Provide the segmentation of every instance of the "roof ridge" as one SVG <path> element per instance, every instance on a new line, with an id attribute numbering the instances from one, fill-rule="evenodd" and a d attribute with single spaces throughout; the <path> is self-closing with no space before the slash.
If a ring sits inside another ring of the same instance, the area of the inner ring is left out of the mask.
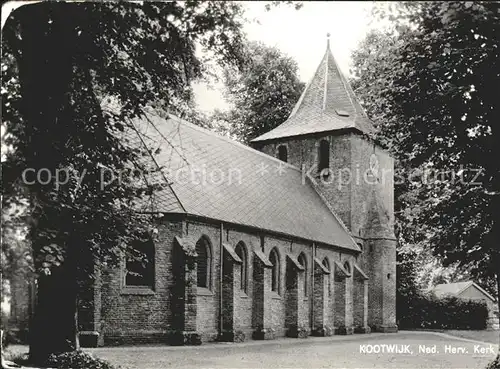
<path id="1" fill-rule="evenodd" d="M 471 285 L 473 285 L 489 297 L 494 301 L 496 301 L 496 298 L 492 295 L 489 293 L 483 288 L 473 281 L 471 281 Z"/>
<path id="2" fill-rule="evenodd" d="M 331 55 L 331 52 L 329 46 L 329 41 L 327 44 L 327 51 L 325 54 L 325 59 L 326 57 L 325 64 L 325 78 L 323 92 L 323 102 L 322 111 L 326 110 L 327 99 L 328 93 L 328 63 L 329 55 Z"/>
<path id="3" fill-rule="evenodd" d="M 477 288 L 491 299 L 496 302 L 496 298 L 479 285 L 473 280 L 469 280 L 467 281 L 454 282 L 446 283 L 442 283 L 437 285 L 432 289 L 435 289 L 440 286 L 461 285 L 463 284 L 464 286 L 456 292 L 455 291 L 454 295 L 457 296 L 463 292 L 468 288 L 471 286 L 475 286 Z"/>
<path id="4" fill-rule="evenodd" d="M 473 281 L 462 281 L 458 282 L 442 283 L 436 285 L 433 287 L 431 288 L 436 288 L 440 286 L 447 286 L 454 285 L 465 284 L 469 284 Z"/>
<path id="5" fill-rule="evenodd" d="M 167 112 L 168 117 L 181 123 L 193 129 L 225 141 L 239 147 L 276 162 L 284 165 L 292 169 L 302 173 L 301 169 L 286 162 L 280 160 L 248 146 L 232 139 L 221 135 L 208 129 L 198 126 L 175 115 Z M 154 112 L 147 112 L 162 119 L 166 119 Z"/>
<path id="6" fill-rule="evenodd" d="M 456 293 L 457 295 L 464 291 L 466 289 L 473 285 L 474 283 L 471 279 L 470 281 L 458 282 L 456 283 L 464 283 L 465 286 Z"/>
<path id="7" fill-rule="evenodd" d="M 465 284 L 473 282 L 472 280 L 469 280 L 465 281 L 452 282 L 446 283 L 441 283 L 435 286 L 446 285 L 452 285 L 461 284 Z"/>

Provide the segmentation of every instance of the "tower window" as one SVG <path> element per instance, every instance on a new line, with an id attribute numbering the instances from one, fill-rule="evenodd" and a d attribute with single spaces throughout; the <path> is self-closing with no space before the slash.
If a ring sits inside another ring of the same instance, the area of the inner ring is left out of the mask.
<path id="1" fill-rule="evenodd" d="M 298 261 L 304 269 L 304 277 L 303 282 L 304 296 L 307 296 L 308 294 L 308 274 L 307 261 L 304 254 L 302 253 L 301 253 L 298 258 Z"/>
<path id="2" fill-rule="evenodd" d="M 247 256 L 245 246 L 243 243 L 244 242 L 240 242 L 236 245 L 235 250 L 236 254 L 239 256 L 242 261 L 240 265 L 240 289 L 245 292 L 247 292 Z"/>
<path id="3" fill-rule="evenodd" d="M 125 286 L 145 287 L 154 288 L 154 265 L 155 261 L 154 258 L 155 250 L 153 241 L 148 235 L 144 235 L 143 238 L 134 241 L 131 247 L 130 256 L 129 254 L 126 261 Z"/>
<path id="4" fill-rule="evenodd" d="M 288 157 L 287 148 L 285 145 L 282 145 L 278 146 L 278 159 L 284 162 L 287 162 Z"/>
<path id="5" fill-rule="evenodd" d="M 196 244 L 197 262 L 197 287 L 210 288 L 211 272 L 211 250 L 209 240 L 202 236 Z"/>
<path id="6" fill-rule="evenodd" d="M 321 172 L 326 169 L 329 169 L 330 165 L 330 144 L 328 140 L 324 139 L 320 141 L 318 149 L 318 173 L 322 173 Z"/>
<path id="7" fill-rule="evenodd" d="M 276 250 L 277 249 L 273 249 L 270 254 L 269 259 L 272 265 L 271 276 L 271 290 L 275 292 L 279 293 L 280 266 L 279 257 L 279 256 Z"/>

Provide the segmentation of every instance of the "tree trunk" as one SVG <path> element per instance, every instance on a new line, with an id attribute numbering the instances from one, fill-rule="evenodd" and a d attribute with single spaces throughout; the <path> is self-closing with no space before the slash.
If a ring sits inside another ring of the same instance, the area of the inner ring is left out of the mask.
<path id="1" fill-rule="evenodd" d="M 69 123 L 63 117 L 64 108 L 68 103 L 68 93 L 73 74 L 73 39 L 74 31 L 71 27 L 71 15 L 64 11 L 68 7 L 63 3 L 53 4 L 39 3 L 26 5 L 15 11 L 21 38 L 11 38 L 15 44 L 11 45 L 18 63 L 22 100 L 20 110 L 25 126 L 26 143 L 19 147 L 20 154 L 25 157 L 26 168 L 32 169 L 37 173 L 42 168 L 49 169 L 53 173 L 61 160 L 59 152 L 54 149 L 52 131 L 63 128 Z M 62 266 L 51 268 L 51 274 L 37 276 L 37 295 L 34 314 L 30 331 L 30 361 L 37 364 L 44 364 L 50 354 L 70 351 L 78 348 L 76 317 L 77 286 L 74 262 L 66 259 Z M 41 247 L 48 245 L 47 227 L 52 227 L 53 216 L 45 209 L 41 209 L 47 202 L 51 188 L 37 182 L 29 187 L 33 211 L 30 232 L 34 255 L 35 267 L 40 270 Z"/>
<path id="2" fill-rule="evenodd" d="M 38 293 L 33 324 L 30 330 L 30 361 L 37 364 L 44 364 L 50 354 L 56 354 L 74 350 L 78 348 L 76 313 L 77 309 L 77 290 L 75 281 L 70 272 L 60 267 L 62 270 L 54 270 L 51 275 L 38 277 Z"/>

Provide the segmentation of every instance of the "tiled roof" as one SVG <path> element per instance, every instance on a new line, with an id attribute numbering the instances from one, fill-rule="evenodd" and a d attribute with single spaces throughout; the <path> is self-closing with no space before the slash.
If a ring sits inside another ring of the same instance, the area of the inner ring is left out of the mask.
<path id="1" fill-rule="evenodd" d="M 165 119 L 149 110 L 141 119 L 132 121 L 143 143 L 151 153 L 149 159 L 162 168 L 162 174 L 157 174 L 156 180 L 163 180 L 171 183 L 156 197 L 154 211 L 169 213 L 185 213 L 253 227 L 358 251 L 359 249 L 347 230 L 327 206 L 308 181 L 303 181 L 303 174 L 299 169 L 230 139 L 189 123 L 171 115 Z"/>
<path id="2" fill-rule="evenodd" d="M 326 52 L 313 77 L 306 87 L 289 117 L 284 123 L 272 130 L 252 140 L 252 142 L 256 142 L 314 133 L 346 129 L 354 129 L 367 134 L 373 133 L 375 129 L 357 99 L 350 85 L 338 66 L 328 46 Z"/>
<path id="3" fill-rule="evenodd" d="M 472 280 L 466 282 L 460 282 L 445 284 L 440 284 L 434 287 L 433 292 L 437 297 L 440 297 L 448 295 L 453 296 L 457 295 L 457 294 L 473 284 Z"/>
<path id="4" fill-rule="evenodd" d="M 466 281 L 464 282 L 460 282 L 445 284 L 440 284 L 434 287 L 432 290 L 436 297 L 454 296 L 459 297 L 459 295 L 470 287 L 473 286 L 483 293 L 487 297 L 493 301 L 497 300 L 490 294 L 474 282 L 472 281 Z"/>
<path id="5" fill-rule="evenodd" d="M 139 158 L 136 167 L 140 170 L 144 170 L 147 175 L 141 175 L 142 180 L 138 187 L 147 186 L 161 185 L 160 189 L 153 191 L 151 195 L 142 197 L 135 202 L 134 206 L 138 211 L 148 213 L 158 213 L 162 209 L 169 209 L 169 211 L 175 213 L 184 212 L 184 209 L 172 188 L 168 184 L 166 185 L 167 180 L 163 173 L 160 171 L 159 166 L 156 162 L 152 153 L 157 148 L 152 148 L 150 154 Z M 145 138 L 143 134 L 139 135 L 137 129 L 131 129 L 130 126 L 125 129 L 120 138 L 124 144 L 131 148 L 144 147 L 145 143 Z"/>

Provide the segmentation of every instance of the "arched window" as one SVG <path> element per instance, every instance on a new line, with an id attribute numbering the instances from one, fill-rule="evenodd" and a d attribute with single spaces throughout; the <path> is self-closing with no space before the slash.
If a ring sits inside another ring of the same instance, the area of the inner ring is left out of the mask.
<path id="1" fill-rule="evenodd" d="M 285 145 L 282 145 L 278 146 L 278 159 L 284 162 L 287 162 L 288 157 L 287 148 Z"/>
<path id="2" fill-rule="evenodd" d="M 240 289 L 245 292 L 247 292 L 247 285 L 248 281 L 247 274 L 247 257 L 246 250 L 245 246 L 243 242 L 240 242 L 236 245 L 235 250 L 236 254 L 239 256 L 242 261 L 240 265 Z"/>
<path id="3" fill-rule="evenodd" d="M 270 254 L 269 259 L 272 265 L 271 282 L 271 290 L 275 292 L 279 293 L 279 289 L 280 269 L 280 264 L 279 257 L 278 253 L 276 249 L 272 249 Z"/>
<path id="4" fill-rule="evenodd" d="M 330 145 L 328 140 L 324 139 L 320 141 L 318 149 L 318 173 L 321 173 L 322 170 L 327 169 L 330 167 Z"/>
<path id="5" fill-rule="evenodd" d="M 305 256 L 302 252 L 298 257 L 298 261 L 304 269 L 303 274 L 304 274 L 303 285 L 304 292 L 304 296 L 307 296 L 308 294 L 308 274 L 307 261 Z"/>
<path id="6" fill-rule="evenodd" d="M 326 270 L 331 271 L 330 266 L 330 264 L 327 258 L 328 257 L 325 257 L 322 262 L 322 263 Z M 331 276 L 328 276 L 327 281 L 327 290 L 329 294 L 331 294 L 330 277 Z"/>
<path id="7" fill-rule="evenodd" d="M 154 288 L 155 260 L 155 249 L 153 241 L 149 235 L 142 235 L 132 243 L 130 253 L 126 259 L 125 286 L 144 287 Z"/>
<path id="8" fill-rule="evenodd" d="M 210 288 L 211 274 L 211 248 L 209 240 L 205 237 L 201 237 L 196 244 L 197 262 L 197 287 Z"/>

